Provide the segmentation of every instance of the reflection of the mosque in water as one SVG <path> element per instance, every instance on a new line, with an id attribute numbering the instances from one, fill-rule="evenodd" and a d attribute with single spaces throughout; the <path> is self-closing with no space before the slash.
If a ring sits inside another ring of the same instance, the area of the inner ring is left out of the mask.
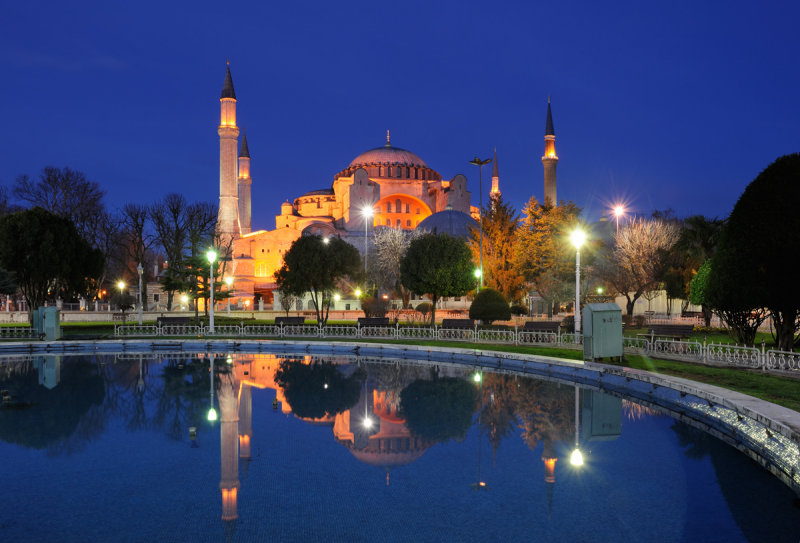
<path id="1" fill-rule="evenodd" d="M 174 439 L 183 439 L 192 425 L 199 423 L 208 407 L 208 390 L 218 403 L 221 446 L 221 480 L 222 518 L 228 522 L 237 519 L 240 462 L 246 471 L 253 445 L 252 412 L 253 389 L 271 389 L 275 395 L 275 408 L 310 424 L 331 426 L 334 439 L 361 462 L 384 469 L 386 484 L 390 484 L 390 470 L 416 461 L 434 444 L 452 439 L 461 440 L 475 422 L 494 450 L 519 427 L 522 439 L 532 451 L 541 443 L 547 493 L 552 496 L 559 450 L 601 439 L 614 439 L 620 435 L 623 406 L 629 405 L 629 417 L 643 408 L 593 390 L 514 375 L 485 373 L 479 384 L 472 379 L 473 370 L 465 366 L 401 364 L 363 358 L 324 360 L 314 357 L 289 358 L 266 354 L 242 355 L 175 355 L 164 358 L 160 379 L 149 379 L 149 358 L 145 355 L 121 354 L 108 365 L 103 357 L 66 363 L 61 356 L 27 358 L 16 365 L 3 366 L 8 375 L 0 375 L 0 384 L 11 383 L 15 398 L 30 397 L 38 407 L 23 424 L 27 431 L 4 432 L 3 439 L 34 447 L 64 450 L 72 435 L 93 435 L 103 430 L 103 415 L 113 411 L 126 417 L 128 429 L 161 426 Z M 145 397 L 155 400 L 156 412 L 148 416 L 144 407 Z M 18 412 L 12 420 L 17 430 L 25 415 Z M 29 430 L 38 425 L 49 430 L 40 434 Z M 62 423 L 40 424 L 45 416 Z M 81 424 L 96 424 L 95 429 L 78 428 Z M 4 418 L 0 412 L 0 430 Z"/>
<path id="2" fill-rule="evenodd" d="M 340 410 L 327 410 L 321 416 L 311 417 L 295 416 L 311 424 L 332 426 L 334 439 L 346 448 L 359 461 L 385 469 L 388 486 L 391 469 L 414 462 L 438 441 L 465 436 L 467 427 L 454 434 L 430 434 L 430 427 L 406 420 L 405 412 L 426 412 L 430 426 L 437 428 L 449 422 L 445 420 L 429 422 L 437 416 L 436 395 L 441 396 L 442 389 L 429 389 L 429 397 L 403 395 L 415 382 L 434 381 L 450 387 L 448 396 L 450 405 L 466 411 L 469 421 L 480 410 L 480 432 L 488 436 L 493 449 L 512 432 L 514 424 L 522 428 L 522 437 L 532 451 L 543 443 L 542 460 L 545 466 L 545 481 L 550 502 L 556 480 L 557 443 L 572 445 L 580 427 L 577 439 L 584 444 L 596 440 L 614 439 L 620 435 L 623 401 L 595 390 L 580 389 L 580 412 L 576 415 L 574 404 L 577 388 L 556 383 L 501 374 L 485 374 L 479 389 L 472 383 L 470 369 L 456 366 L 431 367 L 344 359 L 330 366 L 339 376 L 339 388 L 351 386 L 354 379 L 360 381 L 358 398 Z M 238 357 L 215 377 L 220 410 L 222 518 L 227 521 L 236 519 L 239 482 L 239 459 L 246 462 L 250 459 L 253 436 L 251 420 L 253 388 L 274 390 L 280 410 L 287 415 L 294 411 L 286 396 L 293 396 L 308 409 L 307 402 L 316 400 L 325 405 L 325 394 L 341 392 L 325 379 L 325 371 L 320 371 L 320 380 L 309 376 L 314 370 L 301 372 L 305 383 L 318 381 L 315 390 L 307 389 L 300 393 L 293 391 L 292 369 L 300 366 L 322 368 L 327 364 L 313 357 L 289 359 L 272 355 L 251 355 Z M 459 402 L 452 392 L 455 382 L 467 384 L 472 390 Z M 458 418 L 459 414 L 450 412 L 448 416 Z"/>

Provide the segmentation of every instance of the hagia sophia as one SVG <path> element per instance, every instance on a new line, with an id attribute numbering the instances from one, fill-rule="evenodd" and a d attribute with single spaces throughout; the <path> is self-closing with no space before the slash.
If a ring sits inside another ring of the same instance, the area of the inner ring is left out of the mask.
<path id="1" fill-rule="evenodd" d="M 282 256 L 301 235 L 341 236 L 361 251 L 374 228 L 389 227 L 410 230 L 420 227 L 444 232 L 456 222 L 464 233 L 472 217 L 478 218 L 479 209 L 472 205 L 466 177 L 460 173 L 447 180 L 415 153 L 392 145 L 388 130 L 383 145 L 359 154 L 334 176 L 331 186 L 308 192 L 282 204 L 273 230 L 253 230 L 249 147 L 243 133 L 240 147 L 236 113 L 237 100 L 228 64 L 220 98 L 220 196 L 217 227 L 223 247 L 232 259 L 231 273 L 234 279 L 234 303 L 255 306 L 258 300 L 271 305 L 276 285 L 273 275 L 283 264 Z M 555 137 L 550 104 L 548 98 L 544 157 L 544 201 L 557 206 Z M 490 194 L 499 194 L 499 175 L 495 150 Z"/>

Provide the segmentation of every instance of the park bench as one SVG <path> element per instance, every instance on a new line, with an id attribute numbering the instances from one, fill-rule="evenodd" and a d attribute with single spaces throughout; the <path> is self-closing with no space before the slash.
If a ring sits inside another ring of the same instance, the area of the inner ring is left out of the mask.
<path id="1" fill-rule="evenodd" d="M 168 325 L 173 326 L 188 326 L 192 324 L 192 317 L 166 317 L 162 316 L 157 318 L 157 324 L 159 327 Z"/>
<path id="2" fill-rule="evenodd" d="M 689 324 L 656 324 L 649 326 L 648 333 L 651 337 L 669 338 L 680 339 L 689 337 L 693 331 L 693 325 Z"/>
<path id="3" fill-rule="evenodd" d="M 524 325 L 522 331 L 527 332 L 547 332 L 556 333 L 559 331 L 560 325 L 559 321 L 527 321 Z"/>
<path id="4" fill-rule="evenodd" d="M 389 317 L 375 317 L 371 318 L 363 317 L 357 319 L 358 325 L 360 327 L 385 327 L 389 326 Z"/>
<path id="5" fill-rule="evenodd" d="M 446 329 L 472 329 L 475 327 L 475 323 L 474 319 L 443 319 L 442 321 L 441 328 Z"/>
<path id="6" fill-rule="evenodd" d="M 275 324 L 280 326 L 287 325 L 292 325 L 294 326 L 299 325 L 303 325 L 305 322 L 305 316 L 275 316 Z"/>

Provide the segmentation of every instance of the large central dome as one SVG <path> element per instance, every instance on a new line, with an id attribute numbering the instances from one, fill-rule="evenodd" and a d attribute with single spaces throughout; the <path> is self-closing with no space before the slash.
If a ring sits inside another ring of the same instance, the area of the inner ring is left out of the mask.
<path id="1" fill-rule="evenodd" d="M 374 164 L 381 164 L 426 167 L 425 162 L 413 152 L 392 146 L 388 140 L 384 146 L 372 149 L 362 153 L 352 160 L 348 167 L 355 167 Z"/>

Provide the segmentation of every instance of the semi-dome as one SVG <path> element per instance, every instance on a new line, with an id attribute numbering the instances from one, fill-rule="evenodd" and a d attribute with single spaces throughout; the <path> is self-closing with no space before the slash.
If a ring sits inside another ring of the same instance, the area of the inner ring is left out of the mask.
<path id="1" fill-rule="evenodd" d="M 470 228 L 479 226 L 477 222 L 467 214 L 459 211 L 449 209 L 432 214 L 420 222 L 417 228 L 427 230 L 439 234 L 446 234 L 464 239 L 468 239 L 470 235 Z"/>
<path id="2" fill-rule="evenodd" d="M 425 162 L 413 152 L 392 146 L 388 141 L 384 146 L 372 149 L 362 153 L 352 160 L 348 167 L 353 167 L 365 165 L 378 164 L 400 165 L 422 167 L 426 166 Z"/>

